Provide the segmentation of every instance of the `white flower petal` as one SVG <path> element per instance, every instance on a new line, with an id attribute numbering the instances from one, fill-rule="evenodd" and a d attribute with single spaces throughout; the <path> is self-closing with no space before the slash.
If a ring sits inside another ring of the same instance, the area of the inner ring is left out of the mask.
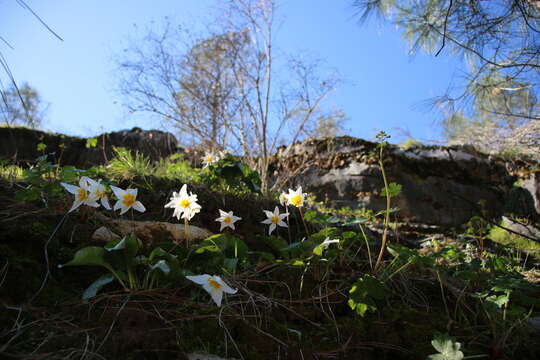
<path id="1" fill-rule="evenodd" d="M 138 189 L 136 188 L 133 189 L 129 188 L 125 190 L 125 192 L 130 194 L 134 196 L 135 196 L 136 199 L 138 193 Z"/>
<path id="2" fill-rule="evenodd" d="M 273 223 L 272 223 L 269 228 L 269 235 L 271 235 L 271 234 L 276 227 L 277 226 Z"/>
<path id="3" fill-rule="evenodd" d="M 223 292 L 230 294 L 236 294 L 238 290 L 239 289 L 234 289 L 232 288 L 219 277 L 215 275 L 214 280 L 216 281 L 222 285 L 222 288 Z"/>
<path id="4" fill-rule="evenodd" d="M 110 187 L 114 194 L 118 199 L 122 199 L 126 192 L 122 189 L 111 185 Z"/>
<path id="5" fill-rule="evenodd" d="M 122 202 L 123 201 L 119 200 L 115 203 L 114 207 L 114 211 L 115 211 L 123 207 Z"/>
<path id="6" fill-rule="evenodd" d="M 108 198 L 107 197 L 103 197 L 102 199 L 101 197 L 101 203 L 105 209 L 110 210 L 111 210 L 111 207 L 108 201 Z"/>
<path id="7" fill-rule="evenodd" d="M 139 201 L 137 201 L 132 205 L 133 209 L 134 209 L 142 213 L 146 211 L 146 209 L 143 204 Z"/>
<path id="8" fill-rule="evenodd" d="M 210 291 L 210 294 L 212 298 L 218 307 L 222 306 L 221 305 L 223 295 L 223 291 L 220 289 L 212 289 L 212 291 Z"/>
<path id="9" fill-rule="evenodd" d="M 206 274 L 201 275 L 187 276 L 186 277 L 186 278 L 200 285 L 203 285 L 207 284 L 208 280 L 210 277 L 210 275 Z"/>
<path id="10" fill-rule="evenodd" d="M 76 198 L 72 206 L 68 212 L 71 212 L 78 208 L 78 207 L 83 203 L 77 199 Z"/>
<path id="11" fill-rule="evenodd" d="M 76 194 L 76 191 L 80 188 L 78 187 L 70 184 L 64 183 L 62 181 L 61 186 L 64 187 L 69 193 L 74 194 Z"/>

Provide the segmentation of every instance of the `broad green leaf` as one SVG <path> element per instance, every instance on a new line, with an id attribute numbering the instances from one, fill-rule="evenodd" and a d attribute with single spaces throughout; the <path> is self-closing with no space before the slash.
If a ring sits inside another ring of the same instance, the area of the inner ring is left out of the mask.
<path id="1" fill-rule="evenodd" d="M 239 260 L 238 258 L 225 258 L 224 261 L 224 268 L 230 273 L 234 273 L 236 270 Z"/>
<path id="2" fill-rule="evenodd" d="M 66 266 L 74 266 L 91 265 L 109 267 L 111 265 L 107 263 L 104 258 L 105 254 L 105 250 L 101 247 L 87 247 L 82 249 L 81 249 L 76 252 L 73 259 L 67 263 L 62 265 L 58 265 L 59 269 Z"/>
<path id="3" fill-rule="evenodd" d="M 104 286 L 112 282 L 117 279 L 111 274 L 107 274 L 102 276 L 92 283 L 84 292 L 82 296 L 82 299 L 88 299 L 96 296 L 98 291 Z"/>

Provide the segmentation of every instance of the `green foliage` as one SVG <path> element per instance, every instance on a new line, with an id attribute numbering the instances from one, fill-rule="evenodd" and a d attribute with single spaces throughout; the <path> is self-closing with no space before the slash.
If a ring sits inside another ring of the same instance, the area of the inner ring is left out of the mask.
<path id="1" fill-rule="evenodd" d="M 44 143 L 38 143 L 36 148 L 38 152 L 44 152 L 47 147 L 48 146 Z"/>
<path id="2" fill-rule="evenodd" d="M 78 169 L 72 166 L 61 167 L 48 161 L 48 154 L 37 158 L 35 163 L 23 171 L 22 178 L 26 186 L 16 192 L 16 199 L 20 201 L 30 201 L 41 200 L 47 205 L 47 199 L 54 198 L 59 198 L 63 196 L 64 190 L 60 185 L 61 182 L 72 182 L 77 179 L 82 175 L 86 174 L 86 171 Z"/>
<path id="3" fill-rule="evenodd" d="M 406 151 L 414 148 L 419 147 L 423 145 L 421 141 L 418 140 L 411 137 L 409 137 L 404 141 L 397 145 L 400 147 L 400 148 Z"/>
<path id="4" fill-rule="evenodd" d="M 460 351 L 461 345 L 460 343 L 453 340 L 446 334 L 436 334 L 431 342 L 432 346 L 439 352 L 437 354 L 429 355 L 427 359 L 430 360 L 460 360 L 464 359 L 464 355 L 462 351 Z"/>
<path id="5" fill-rule="evenodd" d="M 402 186 L 403 185 L 392 182 L 393 183 L 389 183 L 387 189 L 385 186 L 381 191 L 381 196 L 386 197 L 387 193 L 388 193 L 390 197 L 394 197 L 398 196 L 402 189 Z"/>
<path id="6" fill-rule="evenodd" d="M 261 193 L 261 180 L 258 173 L 242 162 L 236 157 L 228 153 L 226 156 L 215 163 L 209 165 L 203 173 L 201 177 L 203 182 L 212 189 L 217 189 L 227 191 L 232 191 L 238 193 Z"/>
<path id="7" fill-rule="evenodd" d="M 97 146 L 98 142 L 98 138 L 96 137 L 91 137 L 93 138 L 88 138 L 86 141 L 85 147 L 88 148 L 95 148 Z"/>
<path id="8" fill-rule="evenodd" d="M 154 174 L 154 168 L 150 160 L 145 155 L 136 152 L 134 156 L 130 150 L 120 147 L 112 147 L 115 154 L 114 158 L 110 160 L 106 167 L 109 176 L 118 180 L 125 180 L 132 179 L 136 177 L 146 177 Z"/>
<path id="9" fill-rule="evenodd" d="M 386 291 L 384 283 L 370 275 L 365 275 L 360 278 L 354 283 L 349 291 L 349 297 L 348 304 L 350 308 L 356 312 L 359 316 L 364 317 L 367 311 L 377 311 L 377 301 L 383 300 L 386 296 Z"/>
<path id="10" fill-rule="evenodd" d="M 196 168 L 191 167 L 190 163 L 184 160 L 182 154 L 173 154 L 167 159 L 160 159 L 154 166 L 153 172 L 154 176 L 168 179 L 172 179 L 186 183 L 201 183 L 201 170 Z"/>
<path id="11" fill-rule="evenodd" d="M 249 249 L 245 242 L 235 236 L 227 234 L 216 234 L 205 239 L 194 249 L 195 258 L 189 265 L 194 272 L 207 272 L 221 273 L 224 271 L 230 273 L 234 273 L 239 266 L 246 268 L 251 264 L 249 259 L 250 255 Z"/>
<path id="12" fill-rule="evenodd" d="M 511 233 L 500 227 L 495 226 L 489 231 L 488 237 L 493 241 L 504 245 L 508 245 L 514 248 L 526 251 L 532 253 L 536 257 L 540 257 L 540 243 L 536 242 L 513 233 Z"/>
<path id="13" fill-rule="evenodd" d="M 99 277 L 83 292 L 83 299 L 93 297 L 106 285 L 116 280 L 126 289 L 151 289 L 158 286 L 163 287 L 171 284 L 180 274 L 180 264 L 176 256 L 169 253 L 158 247 L 151 250 L 147 257 L 143 252 L 143 244 L 137 237 L 130 235 L 119 239 L 111 240 L 103 247 L 92 246 L 83 248 L 77 251 L 72 260 L 65 264 L 57 266 L 61 268 L 75 266 L 99 266 L 106 269 L 111 273 Z"/>

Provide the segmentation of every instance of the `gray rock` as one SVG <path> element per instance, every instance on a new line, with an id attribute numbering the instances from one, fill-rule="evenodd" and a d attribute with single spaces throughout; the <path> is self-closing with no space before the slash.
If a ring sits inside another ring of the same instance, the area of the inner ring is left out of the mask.
<path id="1" fill-rule="evenodd" d="M 84 168 L 105 163 L 113 157 L 113 146 L 123 147 L 140 153 L 153 160 L 170 155 L 178 151 L 178 142 L 172 134 L 155 130 L 143 130 L 138 128 L 103 134 L 96 136 L 97 142 L 95 147 L 87 147 L 87 139 L 40 131 L 27 128 L 18 128 L 0 127 L 0 158 L 7 158 L 19 162 L 32 162 L 44 153 L 54 153 L 54 159 L 49 159 L 64 165 L 72 165 L 80 168 Z M 37 148 L 41 142 L 47 146 L 42 153 Z"/>
<path id="2" fill-rule="evenodd" d="M 497 218 L 503 214 L 505 194 L 512 186 L 516 178 L 509 173 L 503 160 L 480 153 L 470 146 L 421 146 L 404 150 L 390 144 L 385 150 L 384 164 L 389 182 L 394 182 L 402 185 L 402 193 L 392 201 L 400 209 L 397 213 L 398 221 L 436 225 L 444 227 L 455 227 L 466 223 L 472 216 L 477 215 L 483 210 L 488 217 Z M 305 191 L 315 194 L 319 201 L 324 201 L 333 206 L 365 207 L 377 211 L 385 209 L 386 201 L 380 194 L 383 184 L 381 169 L 376 159 L 369 155 L 377 149 L 378 144 L 351 137 L 340 137 L 320 140 L 310 140 L 279 149 L 271 166 L 276 181 L 288 173 L 296 173 L 282 187 L 302 185 Z"/>

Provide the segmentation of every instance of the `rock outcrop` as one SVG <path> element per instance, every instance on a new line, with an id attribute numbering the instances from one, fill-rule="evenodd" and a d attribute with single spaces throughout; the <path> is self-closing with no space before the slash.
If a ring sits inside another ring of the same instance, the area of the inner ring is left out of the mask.
<path id="1" fill-rule="evenodd" d="M 102 134 L 95 137 L 95 145 L 83 138 L 73 137 L 25 128 L 19 128 L 1 127 L 0 132 L 0 158 L 5 158 L 19 162 L 31 162 L 44 153 L 54 153 L 56 161 L 63 165 L 73 165 L 77 167 L 84 168 L 105 163 L 113 157 L 113 146 L 122 147 L 141 153 L 154 160 L 167 156 L 177 151 L 178 143 L 172 134 L 156 130 L 143 130 L 139 128 Z M 37 144 L 45 144 L 45 149 L 39 150 Z"/>
<path id="2" fill-rule="evenodd" d="M 483 212 L 487 217 L 498 218 L 503 214 L 511 189 L 515 189 L 517 177 L 509 171 L 504 160 L 483 154 L 468 146 L 420 146 L 404 150 L 392 144 L 385 148 L 384 165 L 389 181 L 402 184 L 402 190 L 392 204 L 399 208 L 398 219 L 405 222 L 436 225 L 443 227 L 454 227 L 465 223 L 473 216 Z M 284 187 L 302 185 L 305 191 L 315 194 L 318 200 L 333 206 L 365 207 L 377 211 L 385 209 L 385 198 L 380 195 L 383 181 L 380 167 L 376 158 L 372 156 L 378 144 L 350 137 L 339 137 L 330 139 L 310 140 L 279 149 L 271 166 L 274 181 L 279 181 Z M 538 173 L 528 179 L 520 190 L 538 192 Z M 526 195 L 536 201 L 536 208 L 529 206 L 519 211 L 538 216 L 538 193 Z"/>

